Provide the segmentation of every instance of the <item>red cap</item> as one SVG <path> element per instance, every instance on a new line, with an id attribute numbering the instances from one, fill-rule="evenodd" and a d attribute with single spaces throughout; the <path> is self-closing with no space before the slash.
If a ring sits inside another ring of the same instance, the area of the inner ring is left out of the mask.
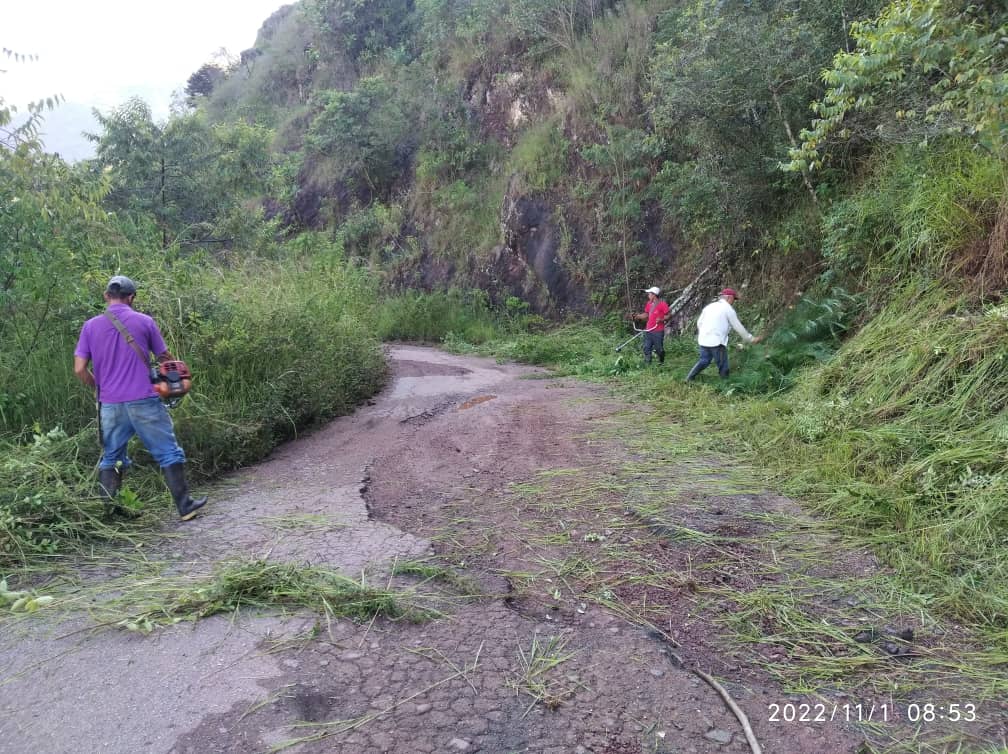
<path id="1" fill-rule="evenodd" d="M 730 288 L 725 288 L 720 292 L 719 296 L 731 296 L 735 298 L 739 298 L 738 294 L 734 289 Z"/>

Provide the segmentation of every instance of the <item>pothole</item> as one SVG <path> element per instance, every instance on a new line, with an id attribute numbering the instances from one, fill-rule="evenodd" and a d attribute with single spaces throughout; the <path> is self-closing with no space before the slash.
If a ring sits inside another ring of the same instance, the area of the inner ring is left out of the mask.
<path id="1" fill-rule="evenodd" d="M 440 403 L 433 407 L 418 414 L 406 417 L 398 422 L 401 424 L 407 424 L 413 426 L 423 426 L 441 414 L 444 413 L 455 403 L 451 400 Z"/>
<path id="2" fill-rule="evenodd" d="M 486 395 L 477 397 L 468 400 L 458 407 L 458 411 L 466 410 L 485 402 L 496 399 L 497 395 Z"/>

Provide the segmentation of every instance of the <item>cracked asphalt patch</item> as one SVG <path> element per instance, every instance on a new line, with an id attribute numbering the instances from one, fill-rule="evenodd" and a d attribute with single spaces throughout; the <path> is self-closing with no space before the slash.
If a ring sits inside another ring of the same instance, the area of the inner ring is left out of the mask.
<path id="1" fill-rule="evenodd" d="M 703 572 L 706 532 L 766 535 L 766 518 L 747 522 L 724 511 L 778 514 L 798 510 L 777 496 L 744 492 L 706 498 L 695 490 L 682 508 L 667 500 L 645 509 L 614 473 L 641 456 L 597 430 L 605 424 L 627 422 L 634 412 L 598 386 L 551 378 L 539 370 L 409 346 L 390 347 L 393 381 L 370 405 L 282 448 L 264 462 L 233 476 L 199 519 L 175 531 L 145 557 L 176 576 L 204 577 L 216 563 L 238 558 L 326 567 L 376 586 L 419 589 L 437 594 L 445 616 L 426 622 L 332 620 L 303 611 L 248 611 L 170 626 L 145 636 L 115 630 L 93 631 L 94 619 L 85 613 L 0 623 L 0 752 L 338 752 L 372 754 L 387 752 L 713 753 L 751 751 L 739 723 L 717 692 L 692 669 L 712 671 L 747 714 L 765 752 L 856 752 L 865 732 L 853 723 L 789 725 L 767 721 L 768 703 L 801 700 L 741 656 L 690 595 L 696 584 L 750 584 L 758 579 L 741 557 L 724 573 Z M 459 594 L 452 572 L 481 586 L 480 596 Z M 686 547 L 675 544 L 686 523 L 693 527 Z"/>

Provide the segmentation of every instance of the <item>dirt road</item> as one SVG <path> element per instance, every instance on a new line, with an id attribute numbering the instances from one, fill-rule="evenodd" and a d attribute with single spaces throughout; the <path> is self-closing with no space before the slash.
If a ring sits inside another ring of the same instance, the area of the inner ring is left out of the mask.
<path id="1" fill-rule="evenodd" d="M 214 495 L 205 515 L 186 526 L 169 525 L 156 545 L 96 592 L 108 569 L 81 572 L 78 600 L 98 603 L 164 576 L 205 577 L 218 562 L 253 559 L 333 568 L 368 583 L 429 595 L 443 616 L 422 622 L 322 620 L 316 614 L 247 612 L 161 628 L 147 635 L 110 628 L 94 630 L 98 618 L 79 609 L 0 624 L 0 752 L 262 752 L 272 750 L 366 754 L 382 752 L 750 752 L 740 721 L 698 669 L 718 679 L 746 714 L 765 752 L 855 752 L 865 735 L 849 710 L 821 724 L 772 721 L 773 705 L 799 704 L 725 638 L 712 613 L 733 608 L 714 599 L 707 615 L 693 595 L 706 584 L 740 590 L 760 576 L 741 566 L 773 516 L 801 513 L 787 500 L 755 490 L 720 491 L 713 476 L 670 509 L 666 490 L 686 469 L 624 440 L 640 415 L 637 409 L 613 400 L 605 388 L 551 378 L 541 371 L 416 347 L 390 348 L 393 378 L 384 392 L 361 410 L 283 448 L 267 461 L 237 475 Z M 844 567 L 865 567 L 866 555 L 852 552 Z M 729 551 L 728 565 L 711 568 L 712 555 Z M 729 530 L 746 538 L 717 540 Z M 691 537 L 674 536 L 686 524 Z"/>

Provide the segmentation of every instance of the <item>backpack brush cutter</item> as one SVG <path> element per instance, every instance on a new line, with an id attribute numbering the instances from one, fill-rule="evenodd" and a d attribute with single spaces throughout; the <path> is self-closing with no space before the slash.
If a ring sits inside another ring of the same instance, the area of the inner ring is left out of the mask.
<path id="1" fill-rule="evenodd" d="M 166 360 L 151 368 L 152 387 L 169 409 L 176 407 L 190 390 L 192 383 L 192 374 L 185 362 L 178 360 Z"/>

